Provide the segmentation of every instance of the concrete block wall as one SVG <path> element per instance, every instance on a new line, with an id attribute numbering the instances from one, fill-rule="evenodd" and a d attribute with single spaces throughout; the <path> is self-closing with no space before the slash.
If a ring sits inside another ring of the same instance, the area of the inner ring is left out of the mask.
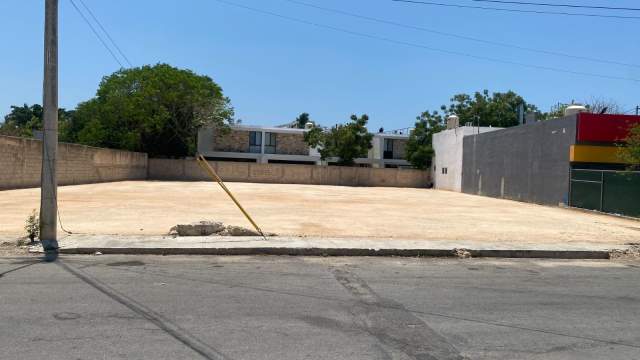
<path id="1" fill-rule="evenodd" d="M 81 145 L 61 143 L 58 149 L 57 174 L 59 185 L 69 185 L 128 180 L 136 180 L 147 179 L 147 154 L 91 147 Z M 40 187 L 42 156 L 42 141 L 33 139 L 4 136 L 0 136 L 0 190 L 35 187 Z"/>
<path id="2" fill-rule="evenodd" d="M 404 187 L 423 188 L 428 187 L 431 182 L 430 172 L 408 169 L 382 169 L 370 168 L 282 164 L 268 164 L 237 162 L 214 162 L 209 162 L 224 181 L 235 182 L 330 185 L 351 186 Z M 181 181 L 210 181 L 211 179 L 200 169 L 195 160 L 189 159 L 149 159 L 149 180 Z"/>
<path id="3" fill-rule="evenodd" d="M 500 130 L 502 128 L 482 127 L 474 127 L 464 126 L 450 129 L 434 134 L 433 139 L 433 146 L 435 153 L 432 165 L 434 185 L 436 189 L 462 192 L 463 143 L 464 138 L 471 135 Z"/>
<path id="4" fill-rule="evenodd" d="M 570 116 L 563 118 L 523 125 L 477 135 L 463 137 L 463 148 L 462 192 L 482 195 L 547 205 L 567 204 L 569 191 L 570 161 L 570 148 L 576 141 L 576 116 Z"/>
<path id="5" fill-rule="evenodd" d="M 103 182 L 134 180 L 210 181 L 210 178 L 200 168 L 194 159 L 148 159 L 147 154 L 61 143 L 58 149 L 57 173 L 59 185 L 72 185 Z M 210 162 L 224 181 L 239 182 L 305 184 L 353 186 L 406 187 L 424 188 L 431 184 L 431 176 L 429 172 L 409 169 L 387 169 L 287 164 L 271 164 L 236 162 Z M 42 155 L 42 142 L 34 139 L 0 136 L 0 190 L 36 187 L 40 186 Z"/>

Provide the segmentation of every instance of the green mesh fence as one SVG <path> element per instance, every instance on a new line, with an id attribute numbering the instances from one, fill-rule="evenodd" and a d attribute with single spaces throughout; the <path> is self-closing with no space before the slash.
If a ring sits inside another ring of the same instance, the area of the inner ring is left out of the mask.
<path id="1" fill-rule="evenodd" d="M 629 216 L 640 217 L 640 172 L 609 171 L 597 170 L 577 170 L 572 170 L 571 177 L 571 188 L 570 205 L 575 207 Z"/>
<path id="2" fill-rule="evenodd" d="M 603 200 L 602 211 L 610 213 L 620 214 L 630 216 L 640 217 L 640 173 L 636 172 L 605 172 L 604 177 Z"/>

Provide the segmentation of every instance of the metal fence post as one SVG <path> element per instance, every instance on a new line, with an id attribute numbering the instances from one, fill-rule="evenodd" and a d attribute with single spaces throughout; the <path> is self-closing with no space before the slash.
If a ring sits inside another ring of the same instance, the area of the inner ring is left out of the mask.
<path id="1" fill-rule="evenodd" d="M 573 197 L 572 193 L 573 189 L 573 168 L 570 168 L 569 187 L 569 191 L 568 196 L 567 203 L 569 207 L 572 207 L 573 205 L 572 197 Z"/>
<path id="2" fill-rule="evenodd" d="M 604 171 L 601 171 L 601 175 L 600 192 L 600 210 L 602 213 L 603 209 L 603 202 L 604 184 Z"/>

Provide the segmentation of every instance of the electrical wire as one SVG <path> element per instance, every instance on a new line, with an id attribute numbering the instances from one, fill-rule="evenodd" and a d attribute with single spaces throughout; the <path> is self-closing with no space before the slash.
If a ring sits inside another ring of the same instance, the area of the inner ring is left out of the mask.
<path id="1" fill-rule="evenodd" d="M 633 11 L 640 11 L 640 8 L 616 7 L 607 6 L 591 5 L 560 4 L 544 3 L 533 2 L 527 1 L 517 1 L 495 0 L 470 0 L 477 2 L 486 2 L 502 4 L 526 5 L 535 6 L 561 7 L 579 9 L 587 9 L 610 10 Z"/>
<path id="2" fill-rule="evenodd" d="M 512 9 L 492 7 L 454 4 L 435 2 L 428 1 L 406 0 L 390 0 L 395 2 L 410 3 L 414 4 L 438 6 L 445 7 L 464 8 L 497 11 L 507 12 L 540 14 L 557 15 L 571 16 L 588 17 L 603 18 L 626 19 L 633 19 L 635 20 L 640 19 L 640 17 L 636 16 L 614 15 L 599 14 L 579 13 L 574 13 L 550 11 L 518 9 Z"/>
<path id="3" fill-rule="evenodd" d="M 640 65 L 604 59 L 595 58 L 541 49 L 532 48 L 518 45 L 482 39 L 474 37 L 452 33 L 442 31 L 398 22 L 384 19 L 357 14 L 337 9 L 320 6 L 302 1 L 294 0 L 281 0 L 291 3 L 321 10 L 370 21 L 394 26 L 414 30 L 471 41 L 498 46 L 538 53 L 557 56 L 602 63 L 630 67 L 640 68 Z"/>
<path id="4" fill-rule="evenodd" d="M 479 55 L 452 50 L 433 47 L 416 43 L 379 36 L 324 24 L 294 17 L 284 15 L 270 11 L 256 8 L 233 2 L 226 0 L 214 0 L 214 1 L 231 6 L 240 8 L 290 21 L 330 30 L 379 41 L 437 52 L 499 63 L 513 65 L 541 70 L 585 76 L 610 79 L 619 80 L 630 81 L 638 83 L 640 79 L 611 75 L 591 73 L 540 65 L 524 63 Z"/>
<path id="5" fill-rule="evenodd" d="M 115 61 L 119 64 L 121 68 L 125 68 L 124 67 L 122 63 L 107 44 L 91 23 L 87 18 L 80 10 L 79 8 L 74 1 L 75 0 L 69 0 L 72 5 L 85 22 L 90 28 L 94 34 L 102 44 L 105 48 L 111 55 Z"/>
<path id="6" fill-rule="evenodd" d="M 477 2 L 484 2 L 506 4 L 526 5 L 535 6 L 555 7 L 576 8 L 596 9 L 603 10 L 609 10 L 632 11 L 640 11 L 640 8 L 617 7 L 586 5 L 564 4 L 544 3 L 521 1 L 494 0 L 470 0 Z"/>
<path id="7" fill-rule="evenodd" d="M 121 49 L 114 40 L 109 33 L 98 19 L 93 12 L 86 4 L 83 0 L 78 0 L 81 4 L 86 10 L 95 22 L 100 28 L 110 41 L 111 43 L 122 57 L 127 63 L 130 67 L 133 67 L 132 63 L 130 62 L 128 57 L 125 55 Z"/>

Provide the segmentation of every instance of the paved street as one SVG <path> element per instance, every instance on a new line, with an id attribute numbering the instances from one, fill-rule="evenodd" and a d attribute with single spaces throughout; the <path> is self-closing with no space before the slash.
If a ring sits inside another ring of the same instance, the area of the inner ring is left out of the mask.
<path id="1" fill-rule="evenodd" d="M 551 359 L 640 359 L 640 262 L 532 260 L 373 258 L 233 257 L 78 256 L 62 256 L 57 263 L 45 263 L 34 257 L 0 258 L 0 346 L 2 359 Z"/>

